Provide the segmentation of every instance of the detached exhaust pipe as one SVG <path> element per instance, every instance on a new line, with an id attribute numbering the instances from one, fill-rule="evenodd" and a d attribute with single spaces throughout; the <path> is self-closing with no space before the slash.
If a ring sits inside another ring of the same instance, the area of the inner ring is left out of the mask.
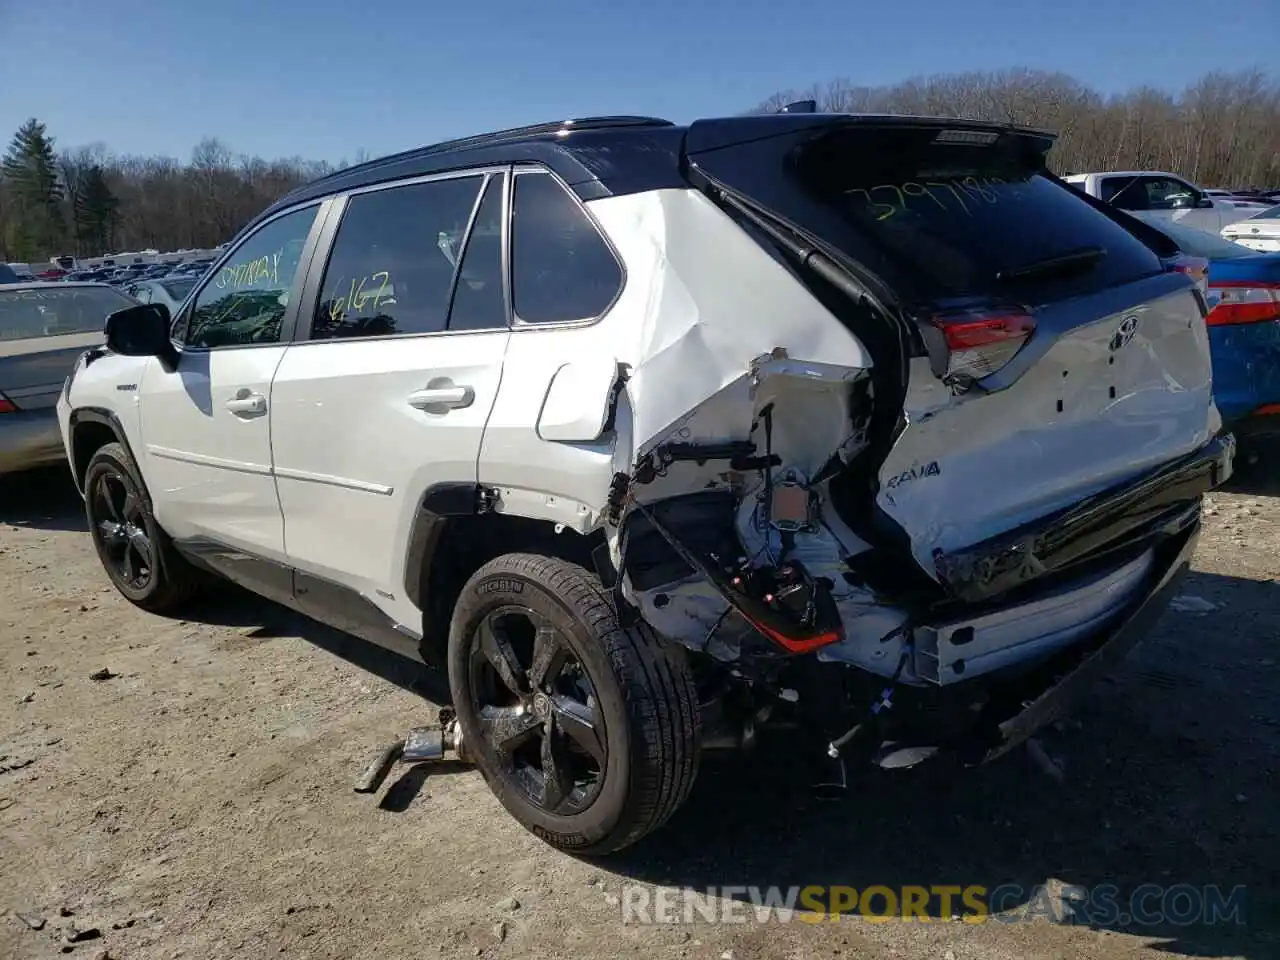
<path id="1" fill-rule="evenodd" d="M 385 781 L 395 763 L 414 764 L 445 760 L 447 751 L 452 751 L 457 762 L 474 763 L 466 748 L 454 709 L 446 707 L 439 710 L 438 725 L 412 728 L 405 737 L 381 748 L 371 759 L 353 786 L 357 793 L 375 793 Z"/>

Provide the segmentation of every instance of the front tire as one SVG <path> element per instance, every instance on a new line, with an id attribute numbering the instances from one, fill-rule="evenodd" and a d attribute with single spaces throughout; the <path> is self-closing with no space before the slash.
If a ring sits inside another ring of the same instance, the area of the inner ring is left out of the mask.
<path id="1" fill-rule="evenodd" d="M 196 593 L 200 582 L 198 574 L 175 550 L 170 540 L 154 518 L 151 502 L 135 466 L 124 447 L 118 443 L 108 443 L 97 450 L 89 461 L 84 482 L 87 521 L 94 544 L 104 569 L 119 592 L 138 607 L 153 613 L 167 612 L 185 603 Z"/>
<path id="2" fill-rule="evenodd" d="M 452 618 L 448 648 L 450 687 L 465 743 L 499 802 L 526 828 L 556 848 L 581 855 L 606 855 L 630 845 L 663 824 L 688 796 L 697 773 L 699 725 L 697 697 L 683 650 L 661 641 L 643 623 L 632 630 L 621 628 L 612 602 L 595 577 L 565 560 L 538 555 L 508 554 L 478 569 L 464 587 Z"/>

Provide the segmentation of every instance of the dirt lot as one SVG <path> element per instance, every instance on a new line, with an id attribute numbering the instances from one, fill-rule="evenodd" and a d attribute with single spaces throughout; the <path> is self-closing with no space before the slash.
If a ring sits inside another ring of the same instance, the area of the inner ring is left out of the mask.
<path id="1" fill-rule="evenodd" d="M 1059 785 L 1022 752 L 963 775 L 928 769 L 867 775 L 842 803 L 818 803 L 777 745 L 743 765 L 706 766 L 692 800 L 664 832 L 620 860 L 588 864 L 553 852 L 515 825 L 471 770 L 398 771 L 380 797 L 356 795 L 350 787 L 372 748 L 431 716 L 434 684 L 409 665 L 254 598 L 232 594 L 185 622 L 144 616 L 110 589 L 84 532 L 79 503 L 60 469 L 0 486 L 0 940 L 0 958 L 108 955 L 113 958 L 326 957 L 735 957 L 1009 957 L 1280 956 L 1280 809 L 1277 773 L 1280 750 L 1280 487 L 1250 480 L 1212 498 L 1208 530 L 1181 605 L 1066 725 L 1045 733 L 1044 746 L 1066 772 Z M 623 924 L 620 904 L 624 883 L 668 886 L 870 884 L 1116 884 L 1125 892 L 1143 883 L 1248 886 L 1242 924 L 1100 928 L 1080 924 L 919 922 Z M 101 933 L 71 948 L 62 939 L 76 927 Z"/>

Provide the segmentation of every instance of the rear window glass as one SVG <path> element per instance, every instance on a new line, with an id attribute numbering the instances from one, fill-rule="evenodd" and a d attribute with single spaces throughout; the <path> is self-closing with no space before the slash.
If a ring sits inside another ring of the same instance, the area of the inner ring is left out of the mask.
<path id="1" fill-rule="evenodd" d="M 133 301 L 109 288 L 67 288 L 57 285 L 46 288 L 0 291 L 0 341 L 103 331 L 107 314 L 135 305 Z"/>
<path id="2" fill-rule="evenodd" d="M 936 141 L 938 129 L 848 128 L 825 134 L 806 144 L 797 156 L 795 169 L 803 184 L 835 208 L 894 265 L 899 280 L 907 278 L 913 290 L 930 299 L 975 296 L 1012 296 L 1035 304 L 1117 285 L 1160 272 L 1160 261 L 1152 249 L 1066 187 L 1039 172 L 1039 157 L 1028 138 L 1006 135 L 993 144 L 978 145 Z M 1074 272 L 1000 280 L 1033 265 L 1090 249 L 1105 249 L 1105 255 Z"/>

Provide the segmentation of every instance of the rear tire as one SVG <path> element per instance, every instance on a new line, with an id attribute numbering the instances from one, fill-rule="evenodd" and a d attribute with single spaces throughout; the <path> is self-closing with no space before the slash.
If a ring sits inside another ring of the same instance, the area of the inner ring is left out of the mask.
<path id="1" fill-rule="evenodd" d="M 120 443 L 108 443 L 97 450 L 89 461 L 84 482 L 87 521 L 94 544 L 104 569 L 119 592 L 138 607 L 153 613 L 169 612 L 189 601 L 198 591 L 203 578 L 177 552 L 170 539 L 155 520 L 150 499 L 136 467 L 125 448 Z"/>
<path id="2" fill-rule="evenodd" d="M 617 852 L 661 826 L 686 799 L 696 777 L 699 755 L 699 704 L 683 649 L 661 641 L 646 625 L 623 629 L 610 599 L 595 577 L 565 560 L 538 555 L 507 554 L 481 567 L 464 586 L 452 618 L 448 648 L 450 686 L 464 741 L 497 799 L 523 826 L 554 847 L 583 856 Z"/>

